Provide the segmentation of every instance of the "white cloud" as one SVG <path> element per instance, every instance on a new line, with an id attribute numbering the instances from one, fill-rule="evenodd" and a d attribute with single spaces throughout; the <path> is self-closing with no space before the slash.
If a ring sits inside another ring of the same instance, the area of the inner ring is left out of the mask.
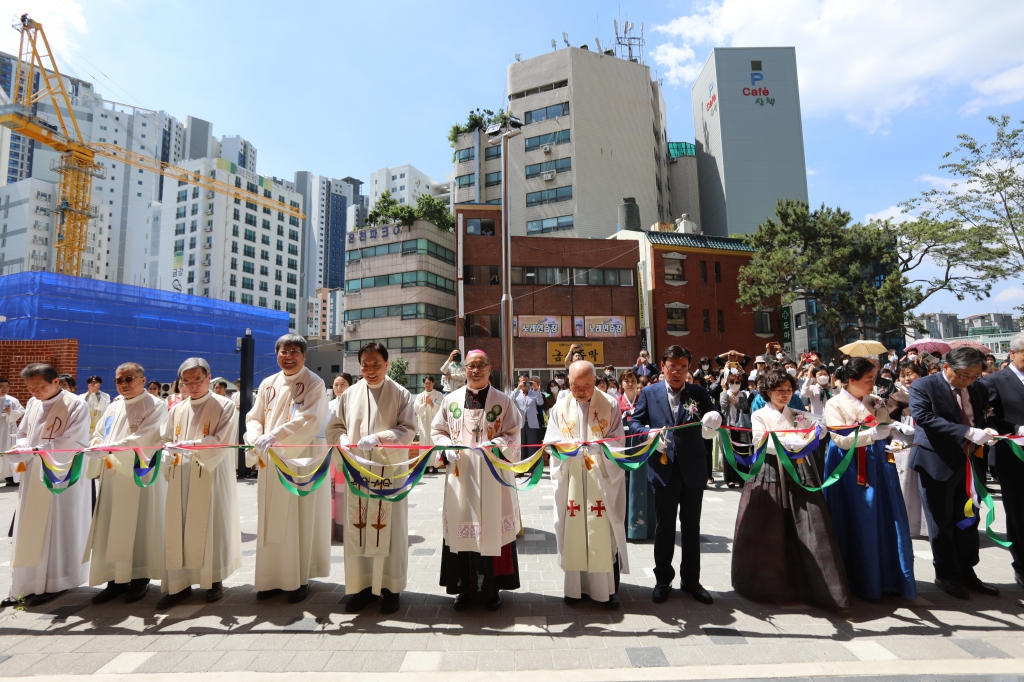
<path id="1" fill-rule="evenodd" d="M 895 223 L 899 223 L 908 222 L 916 219 L 914 216 L 904 213 L 901 207 L 894 205 L 874 213 L 869 213 L 865 215 L 864 222 L 879 221 L 890 220 Z"/>
<path id="2" fill-rule="evenodd" d="M 51 48 L 58 53 L 58 69 L 62 66 L 60 55 L 67 55 L 67 47 L 79 48 L 75 37 L 89 32 L 82 4 L 74 0 L 34 0 L 27 4 L 18 0 L 0 0 L 0 17 L 6 18 L 19 16 L 27 10 L 31 18 L 41 24 Z M 5 27 L 0 27 L 0 51 L 18 55 L 20 33 Z"/>
<path id="3" fill-rule="evenodd" d="M 1024 301 L 1024 289 L 1014 286 L 1010 286 L 1005 288 L 995 295 L 992 300 L 999 303 L 1016 303 Z"/>
<path id="4" fill-rule="evenodd" d="M 818 170 L 811 168 L 807 168 L 805 173 L 809 176 L 814 176 L 818 174 Z"/>
<path id="5" fill-rule="evenodd" d="M 944 177 L 927 174 L 915 177 L 915 181 L 929 184 L 935 189 L 946 191 L 952 189 L 953 185 L 957 183 L 957 180 L 949 177 Z"/>
<path id="6" fill-rule="evenodd" d="M 966 3 L 956 0 L 862 0 L 853 3 L 848 0 L 704 0 L 695 12 L 653 29 L 669 37 L 669 42 L 657 46 L 652 54 L 671 82 L 689 85 L 694 80 L 712 47 L 796 46 L 803 111 L 810 115 L 844 114 L 849 121 L 872 130 L 885 126 L 891 115 L 935 97 L 943 97 L 951 86 L 971 86 L 984 96 L 964 105 L 964 113 L 972 113 L 987 103 L 1004 103 L 1024 99 L 1024 41 L 1019 39 L 1019 27 L 1024 24 L 1024 3 L 988 0 Z"/>

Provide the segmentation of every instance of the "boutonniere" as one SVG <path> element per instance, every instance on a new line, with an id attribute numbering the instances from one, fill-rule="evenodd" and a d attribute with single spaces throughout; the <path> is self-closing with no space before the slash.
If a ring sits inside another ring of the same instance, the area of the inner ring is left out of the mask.
<path id="1" fill-rule="evenodd" d="M 989 407 L 986 413 L 986 419 L 991 418 L 995 416 L 995 412 L 993 407 Z"/>
<path id="2" fill-rule="evenodd" d="M 699 412 L 699 407 L 697 401 L 691 398 L 684 402 L 682 406 L 684 410 L 692 416 L 697 416 Z"/>
<path id="3" fill-rule="evenodd" d="M 805 428 L 806 422 L 806 417 L 801 413 L 795 414 L 795 423 L 798 428 Z"/>

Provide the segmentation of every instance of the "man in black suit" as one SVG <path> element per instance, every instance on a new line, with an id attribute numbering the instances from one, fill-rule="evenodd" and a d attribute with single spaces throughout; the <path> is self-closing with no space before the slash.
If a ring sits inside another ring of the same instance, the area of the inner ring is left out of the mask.
<path id="1" fill-rule="evenodd" d="M 969 455 L 974 455 L 979 446 L 991 442 L 994 431 L 985 431 L 989 403 L 985 388 L 974 383 L 981 377 L 985 361 L 984 353 L 976 349 L 963 347 L 950 350 L 940 372 L 917 380 L 910 386 L 910 409 L 916 424 L 915 438 L 908 465 L 918 472 L 933 557 L 937 586 L 952 597 L 968 599 L 968 589 L 991 595 L 998 595 L 998 589 L 981 581 L 973 569 L 979 560 L 978 510 L 970 522 L 963 511 L 969 498 Z M 975 461 L 984 471 L 984 459 Z"/>
<path id="2" fill-rule="evenodd" d="M 682 558 L 680 570 L 682 589 L 702 603 L 712 604 L 711 595 L 700 585 L 700 521 L 703 493 L 709 474 L 705 461 L 704 437 L 712 437 L 721 423 L 721 417 L 707 391 L 702 387 L 684 382 L 692 355 L 687 349 L 674 345 L 664 350 L 661 367 L 665 380 L 646 387 L 641 392 L 628 427 L 631 434 L 643 434 L 650 430 L 690 423 L 700 423 L 696 426 L 665 432 L 661 448 L 648 459 L 648 476 L 654 487 L 656 521 L 654 546 L 656 586 L 651 596 L 655 604 L 667 601 L 675 573 L 672 563 L 675 545 L 675 521 L 679 518 L 682 530 Z"/>
<path id="3" fill-rule="evenodd" d="M 1016 335 L 1011 339 L 1009 357 L 1010 363 L 1007 367 L 984 378 L 981 382 L 987 390 L 989 402 L 993 410 L 992 425 L 1001 435 L 1024 435 L 1024 333 Z M 1007 527 L 1007 538 L 1013 543 L 1010 549 L 1016 582 L 1024 588 L 1024 464 L 1013 452 L 1007 442 L 1000 440 L 995 444 L 995 466 L 999 481 Z"/>

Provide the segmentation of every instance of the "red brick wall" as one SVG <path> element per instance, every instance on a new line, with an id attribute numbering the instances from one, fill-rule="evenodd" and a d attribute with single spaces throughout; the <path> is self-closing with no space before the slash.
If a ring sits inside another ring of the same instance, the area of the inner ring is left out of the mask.
<path id="1" fill-rule="evenodd" d="M 654 275 L 652 305 L 656 358 L 660 358 L 662 352 L 669 345 L 677 344 L 689 349 L 695 360 L 702 356 L 713 357 L 731 349 L 754 356 L 764 353 L 766 343 L 773 341 L 781 342 L 779 311 L 772 311 L 772 336 L 762 337 L 755 334 L 753 311 L 738 305 L 738 270 L 750 260 L 750 254 L 687 248 L 656 247 L 652 254 Z M 687 319 L 689 334 L 682 336 L 671 336 L 666 332 L 667 312 L 665 303 L 676 302 L 688 304 Z M 684 263 L 685 286 L 672 286 L 665 283 L 665 261 L 661 253 L 676 252 L 687 256 Z M 704 332 L 702 312 L 705 308 L 709 310 L 711 332 Z M 724 310 L 725 333 L 718 332 L 717 310 Z M 700 260 L 706 261 L 707 282 L 700 282 Z M 715 282 L 714 263 L 721 263 L 721 282 Z"/>
<path id="2" fill-rule="evenodd" d="M 20 373 L 23 368 L 32 363 L 41 362 L 53 365 L 59 373 L 66 373 L 76 376 L 79 344 L 78 339 L 56 339 L 54 340 L 22 340 L 0 341 L 0 377 L 7 378 L 10 382 L 10 394 L 25 404 L 30 397 Z"/>
<path id="3" fill-rule="evenodd" d="M 638 296 L 634 274 L 634 286 L 512 286 L 514 315 L 542 314 L 564 316 L 607 315 L 638 316 Z M 637 243 L 554 237 L 514 237 L 512 241 L 512 266 L 525 266 L 580 268 L 625 268 L 635 271 L 639 259 Z M 468 218 L 493 218 L 496 222 L 495 237 L 465 236 L 464 265 L 501 265 L 500 211 L 456 206 L 456 214 Z M 514 343 L 516 368 L 555 368 L 547 363 L 547 342 L 556 340 L 568 342 L 589 340 L 581 338 L 517 338 Z M 465 311 L 458 311 L 460 316 L 467 314 L 499 314 L 501 287 L 489 284 L 465 285 Z M 634 364 L 640 348 L 639 337 L 589 339 L 603 342 L 605 363 L 622 367 Z M 466 338 L 466 349 L 480 348 L 489 354 L 494 365 L 500 365 L 500 344 L 498 338 Z M 464 333 L 461 319 L 458 324 L 458 334 Z"/>

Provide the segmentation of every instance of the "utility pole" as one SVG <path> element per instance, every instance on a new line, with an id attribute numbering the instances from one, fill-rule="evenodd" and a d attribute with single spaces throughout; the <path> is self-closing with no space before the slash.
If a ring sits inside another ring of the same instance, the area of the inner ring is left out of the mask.
<path id="1" fill-rule="evenodd" d="M 244 337 L 238 338 L 236 345 L 241 357 L 240 367 L 239 400 L 238 431 L 238 443 L 244 443 L 243 437 L 246 430 L 245 417 L 252 408 L 252 398 L 254 371 L 254 341 L 251 330 L 247 327 Z M 237 478 L 247 478 L 250 472 L 245 462 L 245 450 L 239 449 L 237 461 Z"/>

